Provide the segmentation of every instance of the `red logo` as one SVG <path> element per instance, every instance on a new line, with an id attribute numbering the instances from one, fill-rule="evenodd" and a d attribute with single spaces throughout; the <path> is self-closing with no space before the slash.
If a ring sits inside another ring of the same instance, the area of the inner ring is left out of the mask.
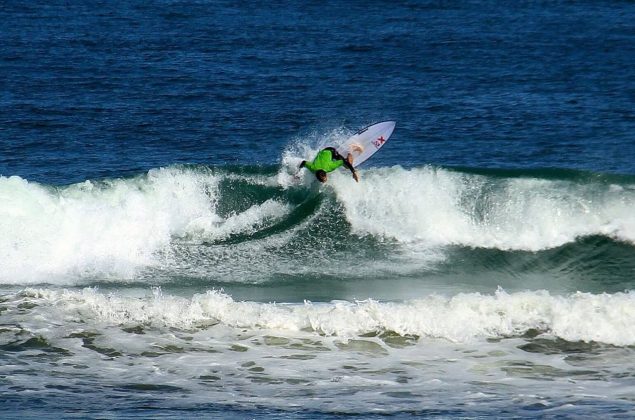
<path id="1" fill-rule="evenodd" d="M 383 136 L 380 136 L 378 139 L 372 142 L 375 146 L 376 148 L 380 148 L 386 140 L 385 140 Z"/>

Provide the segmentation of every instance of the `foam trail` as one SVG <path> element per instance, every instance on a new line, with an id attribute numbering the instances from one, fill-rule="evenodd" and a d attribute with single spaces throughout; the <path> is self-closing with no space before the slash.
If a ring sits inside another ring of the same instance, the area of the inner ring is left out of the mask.
<path id="1" fill-rule="evenodd" d="M 402 242 L 418 242 L 427 246 L 459 245 L 463 246 L 536 251 L 559 246 L 588 235 L 604 235 L 635 244 L 635 192 L 614 185 L 590 184 L 529 178 L 511 178 L 499 179 L 427 167 L 407 170 L 399 167 L 366 170 L 362 172 L 363 180 L 358 184 L 342 174 L 337 174 L 330 179 L 339 199 L 344 205 L 347 219 L 357 234 L 392 238 Z"/>
<path id="2" fill-rule="evenodd" d="M 567 296 L 553 296 L 545 291 L 507 293 L 501 289 L 490 295 L 475 293 L 462 293 L 451 297 L 435 296 L 404 302 L 379 302 L 372 300 L 353 302 L 341 301 L 318 304 L 278 304 L 234 301 L 230 296 L 218 291 L 195 295 L 190 299 L 162 295 L 158 290 L 152 298 L 137 298 L 102 294 L 93 289 L 78 291 L 62 291 L 28 289 L 15 296 L 15 302 L 36 304 L 51 317 L 51 308 L 61 311 L 55 316 L 82 322 L 106 322 L 118 325 L 127 324 L 152 324 L 160 327 L 201 328 L 218 323 L 231 327 L 254 330 L 280 330 L 284 335 L 309 329 L 316 333 L 351 338 L 365 334 L 392 331 L 399 334 L 438 338 L 460 343 L 483 338 L 518 336 L 532 329 L 570 341 L 593 341 L 622 346 L 635 345 L 635 293 L 593 294 L 580 292 Z"/>
<path id="3" fill-rule="evenodd" d="M 239 234 L 251 234 L 267 224 L 268 222 L 277 220 L 288 214 L 291 209 L 290 205 L 281 203 L 274 200 L 270 199 L 259 205 L 254 205 L 247 210 L 241 213 L 232 215 L 221 221 L 216 220 L 212 218 L 203 218 L 193 221 L 189 226 L 189 231 L 196 232 L 200 236 L 208 240 L 214 240 L 225 239 L 232 235 Z"/>

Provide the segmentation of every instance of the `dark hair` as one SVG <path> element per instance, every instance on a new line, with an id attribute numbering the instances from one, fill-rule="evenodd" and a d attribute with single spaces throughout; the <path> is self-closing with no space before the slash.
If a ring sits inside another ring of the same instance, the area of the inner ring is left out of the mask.
<path id="1" fill-rule="evenodd" d="M 317 170 L 315 173 L 316 178 L 321 182 L 323 183 L 326 182 L 327 178 L 327 173 L 323 170 Z"/>

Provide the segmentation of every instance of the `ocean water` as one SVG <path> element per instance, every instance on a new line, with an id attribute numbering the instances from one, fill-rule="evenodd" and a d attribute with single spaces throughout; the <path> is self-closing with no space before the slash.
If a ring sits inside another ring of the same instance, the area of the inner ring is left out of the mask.
<path id="1" fill-rule="evenodd" d="M 5 1 L 0 2 L 0 385 L 2 417 L 219 417 L 223 418 L 440 417 L 632 417 L 635 413 L 635 4 L 631 2 L 274 1 L 264 5 L 230 1 Z M 398 126 L 388 144 L 361 168 L 358 184 L 342 169 L 321 186 L 305 171 L 295 177 L 298 163 L 343 140 L 363 126 L 391 118 Z"/>

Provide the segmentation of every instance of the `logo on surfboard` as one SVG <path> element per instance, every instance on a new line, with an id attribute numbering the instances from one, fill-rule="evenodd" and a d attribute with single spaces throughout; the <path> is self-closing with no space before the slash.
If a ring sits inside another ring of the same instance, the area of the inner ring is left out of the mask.
<path id="1" fill-rule="evenodd" d="M 372 141 L 373 145 L 378 149 L 384 144 L 386 140 L 384 139 L 383 135 L 376 139 L 377 140 Z"/>

